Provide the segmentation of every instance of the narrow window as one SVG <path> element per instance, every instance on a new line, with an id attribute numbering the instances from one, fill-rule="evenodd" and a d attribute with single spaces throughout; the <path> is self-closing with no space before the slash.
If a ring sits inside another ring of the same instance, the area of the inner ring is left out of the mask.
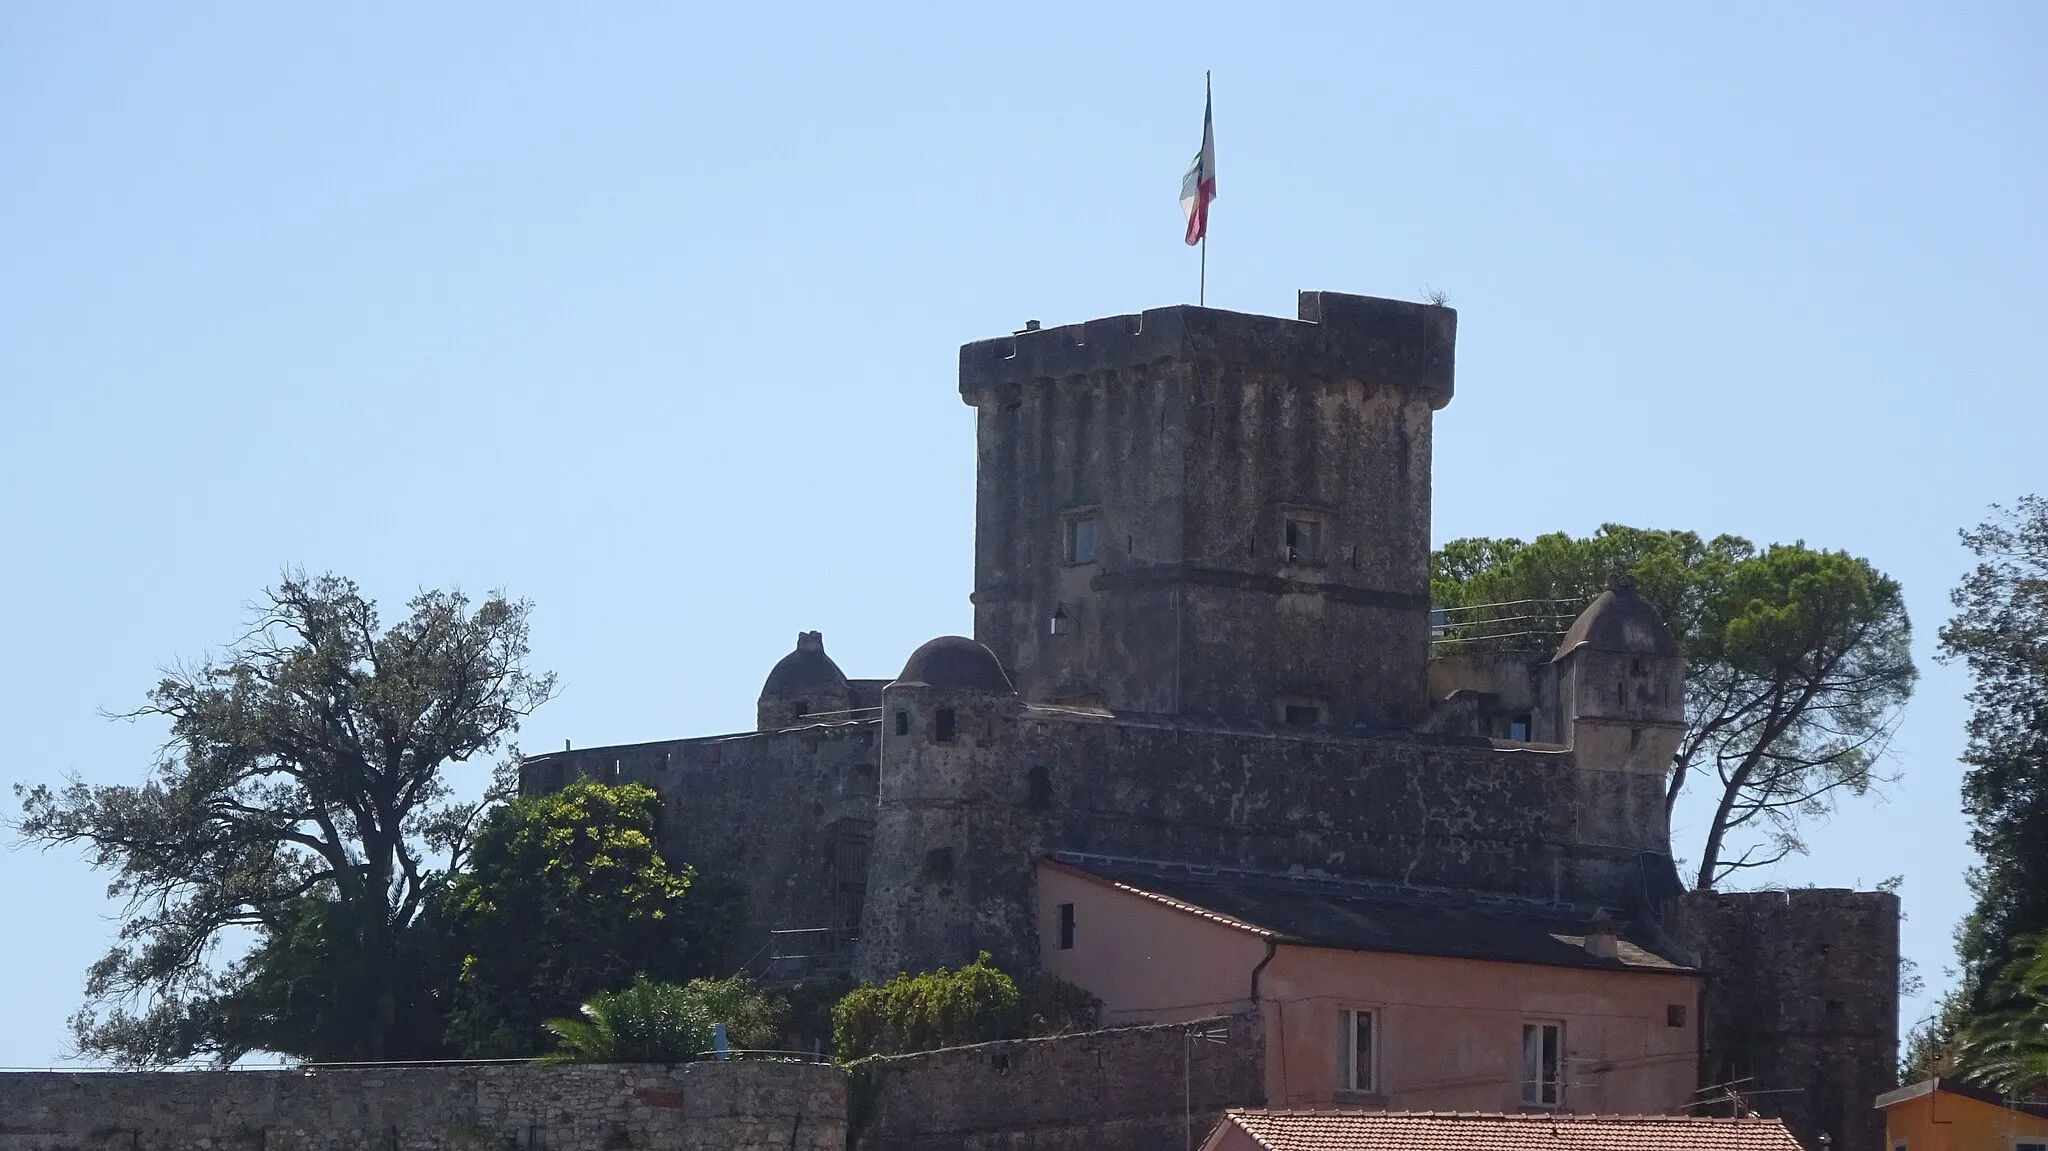
<path id="1" fill-rule="evenodd" d="M 1070 518 L 1066 523 L 1065 540 L 1066 562 L 1070 564 L 1087 564 L 1096 562 L 1096 551 L 1098 520 L 1093 514 Z"/>
<path id="2" fill-rule="evenodd" d="M 1561 1105 L 1562 1089 L 1562 1022 L 1529 1022 L 1522 1026 L 1522 1103 L 1528 1107 L 1554 1108 Z"/>
<path id="3" fill-rule="evenodd" d="M 1685 1005 L 1667 1005 L 1667 1026 L 1674 1028 L 1682 1028 L 1686 1026 L 1686 1019 L 1687 1011 Z"/>
<path id="4" fill-rule="evenodd" d="M 909 719 L 907 711 L 897 710 L 894 714 L 894 734 L 898 736 L 909 735 Z"/>
<path id="5" fill-rule="evenodd" d="M 810 705 L 808 700 L 798 700 L 794 702 L 794 714 L 796 718 L 802 718 L 810 713 Z"/>
<path id="6" fill-rule="evenodd" d="M 2048 1142 L 2040 1141 L 2017 1141 L 2014 1145 L 2014 1151 L 2048 1151 Z M 1904 1151 L 1905 1143 L 1899 1144 L 1900 1151 Z"/>
<path id="7" fill-rule="evenodd" d="M 1338 1071 L 1337 1083 L 1340 1090 L 1370 1093 L 1376 1091 L 1375 1013 L 1368 1010 L 1340 1010 L 1337 1014 L 1337 1049 Z"/>
<path id="8" fill-rule="evenodd" d="M 1290 563 L 1314 564 L 1323 562 L 1322 524 L 1319 520 L 1300 515 L 1289 515 L 1285 520 L 1283 559 Z"/>
<path id="9" fill-rule="evenodd" d="M 1058 905 L 1058 949 L 1071 950 L 1074 946 L 1075 916 L 1073 903 L 1063 903 Z"/>
<path id="10" fill-rule="evenodd" d="M 935 733 L 934 737 L 937 742 L 953 742 L 956 732 L 956 711 L 951 708 L 941 708 L 936 711 L 935 722 Z"/>
<path id="11" fill-rule="evenodd" d="M 1531 717 L 1525 714 L 1511 718 L 1509 726 L 1509 738 L 1515 741 L 1526 742 L 1530 741 L 1531 723 Z"/>
<path id="12" fill-rule="evenodd" d="M 1320 703 L 1312 702 L 1282 702 L 1282 720 L 1287 726 L 1294 727 L 1311 728 L 1321 725 L 1324 719 L 1324 709 Z"/>

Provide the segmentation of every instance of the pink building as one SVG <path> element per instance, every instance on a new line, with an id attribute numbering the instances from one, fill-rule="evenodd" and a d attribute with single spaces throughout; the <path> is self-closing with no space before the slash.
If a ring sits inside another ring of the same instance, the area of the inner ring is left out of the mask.
<path id="1" fill-rule="evenodd" d="M 1476 898 L 1378 885 L 1062 854 L 1037 861 L 1036 884 L 1044 968 L 1103 999 L 1105 1025 L 1179 1021 L 1257 1010 L 1264 1025 L 1268 1107 L 1672 1114 L 1695 1100 L 1700 974 L 1673 959 L 1653 928 L 1619 929 L 1595 912 L 1539 901 Z"/>

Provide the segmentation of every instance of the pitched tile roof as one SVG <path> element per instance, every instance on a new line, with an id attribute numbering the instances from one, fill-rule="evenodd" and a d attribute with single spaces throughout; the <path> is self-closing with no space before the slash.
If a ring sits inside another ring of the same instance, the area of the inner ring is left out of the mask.
<path id="1" fill-rule="evenodd" d="M 1118 889 L 1218 923 L 1282 942 L 1318 947 L 1666 973 L 1689 973 L 1694 970 L 1638 924 L 1623 929 L 1613 958 L 1592 955 L 1583 944 L 1591 910 L 1523 900 L 1486 900 L 1444 892 L 1392 889 L 1384 885 L 1323 878 L 1255 873 L 1056 852 L 1045 858 Z"/>
<path id="2" fill-rule="evenodd" d="M 1640 1115 L 1509 1114 L 1466 1112 L 1410 1112 L 1230 1110 L 1207 1144 L 1213 1148 L 1226 1128 L 1233 1125 L 1268 1151 L 1804 1151 L 1778 1119 Z"/>

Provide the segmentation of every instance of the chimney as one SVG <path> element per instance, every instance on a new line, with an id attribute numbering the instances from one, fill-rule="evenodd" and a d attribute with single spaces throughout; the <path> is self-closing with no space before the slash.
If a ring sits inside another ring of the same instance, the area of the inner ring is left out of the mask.
<path id="1" fill-rule="evenodd" d="M 796 651 L 822 651 L 822 633 L 818 631 L 800 632 L 797 638 Z"/>
<path id="2" fill-rule="evenodd" d="M 1614 922 L 1602 908 L 1588 926 L 1583 945 L 1586 951 L 1592 956 L 1605 959 L 1618 959 L 1618 931 Z"/>

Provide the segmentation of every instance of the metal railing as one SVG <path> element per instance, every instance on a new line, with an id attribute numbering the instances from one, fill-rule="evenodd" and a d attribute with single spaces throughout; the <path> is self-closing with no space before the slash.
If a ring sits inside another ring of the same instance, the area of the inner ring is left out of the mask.
<path id="1" fill-rule="evenodd" d="M 1583 601 L 1564 599 L 1525 599 L 1494 603 L 1431 608 L 1430 618 L 1432 650 L 1448 654 L 1481 651 L 1539 650 L 1557 645 L 1584 606 Z"/>

